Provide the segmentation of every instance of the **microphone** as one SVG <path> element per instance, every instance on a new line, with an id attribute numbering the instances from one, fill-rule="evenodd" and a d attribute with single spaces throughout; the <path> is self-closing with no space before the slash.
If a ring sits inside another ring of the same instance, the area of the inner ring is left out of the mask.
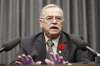
<path id="1" fill-rule="evenodd" d="M 89 45 L 89 44 L 77 36 L 72 34 L 73 35 L 69 35 L 71 40 L 76 43 L 79 47 L 83 49 L 87 49 L 97 56 L 100 57 L 100 53 L 99 53 L 87 45 Z"/>
<path id="2" fill-rule="evenodd" d="M 12 49 L 16 46 L 19 45 L 17 44 L 21 42 L 21 39 L 19 38 L 17 38 L 12 40 L 5 42 L 7 43 L 4 43 L 0 49 L 0 52 L 6 51 L 7 52 Z"/>
<path id="3" fill-rule="evenodd" d="M 79 37 L 73 34 L 69 35 L 69 36 L 72 41 L 72 42 L 76 43 L 79 47 L 85 49 L 85 47 L 89 45 L 88 43 L 83 40 Z"/>
<path id="4" fill-rule="evenodd" d="M 36 61 L 36 58 L 37 60 L 39 55 L 37 51 L 38 50 L 33 50 L 30 55 L 31 55 L 34 61 Z"/>

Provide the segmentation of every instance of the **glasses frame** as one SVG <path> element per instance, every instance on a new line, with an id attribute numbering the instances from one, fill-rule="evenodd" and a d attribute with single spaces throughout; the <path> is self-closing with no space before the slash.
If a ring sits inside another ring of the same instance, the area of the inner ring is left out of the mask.
<path id="1" fill-rule="evenodd" d="M 48 16 L 40 19 L 45 19 L 46 21 L 51 22 L 54 20 L 56 20 L 56 22 L 63 22 L 64 21 L 64 17 L 58 16 Z"/>

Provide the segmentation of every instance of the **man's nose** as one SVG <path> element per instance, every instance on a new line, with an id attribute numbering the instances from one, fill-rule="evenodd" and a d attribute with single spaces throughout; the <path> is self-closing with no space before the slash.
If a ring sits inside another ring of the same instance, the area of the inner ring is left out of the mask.
<path id="1" fill-rule="evenodd" d="M 52 23 L 57 23 L 57 20 L 54 18 L 53 17 Z"/>

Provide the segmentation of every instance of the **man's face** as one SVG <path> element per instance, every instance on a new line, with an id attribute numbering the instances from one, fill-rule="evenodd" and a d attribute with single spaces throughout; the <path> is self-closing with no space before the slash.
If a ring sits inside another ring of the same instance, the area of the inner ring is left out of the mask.
<path id="1" fill-rule="evenodd" d="M 46 8 L 48 9 L 44 10 L 43 14 L 43 18 L 41 20 L 40 25 L 43 30 L 46 34 L 53 35 L 59 34 L 62 30 L 63 28 L 63 24 L 64 18 L 63 20 L 63 15 L 62 11 L 58 8 Z"/>

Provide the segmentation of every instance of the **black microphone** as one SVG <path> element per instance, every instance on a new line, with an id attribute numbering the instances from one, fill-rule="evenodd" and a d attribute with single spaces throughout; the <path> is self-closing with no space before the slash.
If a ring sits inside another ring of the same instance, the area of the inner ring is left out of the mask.
<path id="1" fill-rule="evenodd" d="M 77 36 L 72 34 L 73 35 L 69 35 L 72 41 L 76 43 L 79 47 L 83 49 L 87 49 L 97 56 L 100 57 L 100 53 L 99 53 L 90 47 L 87 45 L 89 45 L 88 42 L 86 42 Z"/>
<path id="2" fill-rule="evenodd" d="M 6 51 L 7 52 L 12 49 L 19 44 L 17 43 L 20 43 L 21 39 L 19 38 L 17 38 L 12 40 L 5 42 L 7 43 L 4 43 L 0 49 L 0 52 Z"/>
<path id="3" fill-rule="evenodd" d="M 89 45 L 88 42 L 86 42 L 80 38 L 80 37 L 73 34 L 71 34 L 69 35 L 71 40 L 72 40 L 72 42 L 76 43 L 79 47 L 84 48 Z"/>

